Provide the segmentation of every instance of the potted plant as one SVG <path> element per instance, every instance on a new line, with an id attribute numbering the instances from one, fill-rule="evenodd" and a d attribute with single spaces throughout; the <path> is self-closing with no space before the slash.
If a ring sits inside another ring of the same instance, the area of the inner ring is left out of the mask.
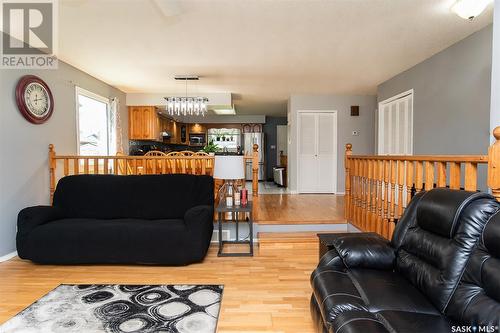
<path id="1" fill-rule="evenodd" d="M 219 150 L 219 146 L 212 141 L 208 141 L 210 142 L 204 146 L 202 150 L 210 155 L 215 155 L 215 151 L 216 152 Z"/>

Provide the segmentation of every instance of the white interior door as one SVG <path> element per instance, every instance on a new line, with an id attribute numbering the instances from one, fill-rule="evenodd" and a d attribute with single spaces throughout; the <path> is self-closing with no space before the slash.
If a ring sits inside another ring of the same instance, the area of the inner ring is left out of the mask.
<path id="1" fill-rule="evenodd" d="M 317 145 L 318 181 L 317 190 L 321 193 L 333 193 L 335 188 L 336 176 L 335 160 L 336 152 L 336 144 L 335 117 L 335 113 L 320 113 L 317 117 Z"/>
<path id="2" fill-rule="evenodd" d="M 317 189 L 318 178 L 317 171 L 318 167 L 316 150 L 317 128 L 316 114 L 312 113 L 300 113 L 299 118 L 299 176 L 300 192 L 307 193 L 314 193 Z"/>
<path id="3" fill-rule="evenodd" d="M 298 187 L 300 193 L 336 193 L 337 172 L 336 168 L 337 158 L 337 148 L 336 112 L 299 112 L 298 132 L 299 140 L 298 155 L 299 159 L 298 164 Z"/>
<path id="4" fill-rule="evenodd" d="M 378 153 L 381 155 L 411 155 L 413 152 L 413 91 L 411 90 L 388 99 L 379 103 L 379 115 L 378 138 Z"/>

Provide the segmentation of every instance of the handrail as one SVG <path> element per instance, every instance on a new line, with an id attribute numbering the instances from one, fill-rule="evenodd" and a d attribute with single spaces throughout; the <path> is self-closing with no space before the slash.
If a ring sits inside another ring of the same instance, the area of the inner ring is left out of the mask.
<path id="1" fill-rule="evenodd" d="M 123 155 L 109 156 L 105 155 L 97 156 L 69 155 L 57 155 L 53 144 L 49 144 L 49 172 L 50 200 L 52 201 L 58 179 L 64 176 L 82 174 L 105 174 L 128 175 L 161 174 L 170 174 L 174 173 L 204 175 L 213 175 L 215 161 L 215 157 L 210 155 L 174 156 L 133 156 Z M 254 144 L 252 154 L 243 156 L 245 168 L 247 160 L 252 162 L 252 196 L 258 196 L 258 145 Z M 62 169 L 58 169 L 58 162 L 62 162 Z"/>
<path id="2" fill-rule="evenodd" d="M 389 239 L 391 238 L 397 222 L 401 217 L 410 200 L 415 193 L 437 187 L 448 187 L 452 189 L 463 189 L 471 191 L 476 191 L 478 187 L 478 165 L 488 165 L 488 180 L 487 184 L 496 200 L 500 200 L 500 126 L 493 131 L 496 142 L 488 148 L 488 155 L 414 155 L 410 156 L 400 155 L 396 156 L 386 155 L 352 155 L 352 144 L 346 144 L 345 155 L 345 220 L 362 230 L 375 232 Z"/>

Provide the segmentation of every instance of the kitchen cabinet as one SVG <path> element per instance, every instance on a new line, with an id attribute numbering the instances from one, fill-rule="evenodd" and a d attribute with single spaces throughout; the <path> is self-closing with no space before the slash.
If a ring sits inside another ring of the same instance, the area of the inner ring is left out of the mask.
<path id="1" fill-rule="evenodd" d="M 160 140 L 160 118 L 155 107 L 153 106 L 129 106 L 129 139 L 134 140 Z"/>

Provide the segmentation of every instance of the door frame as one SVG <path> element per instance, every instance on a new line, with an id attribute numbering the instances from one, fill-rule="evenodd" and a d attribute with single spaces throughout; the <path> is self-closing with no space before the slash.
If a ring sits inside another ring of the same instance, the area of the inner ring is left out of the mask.
<path id="1" fill-rule="evenodd" d="M 414 93 L 414 89 L 410 89 L 382 101 L 378 102 L 377 123 L 377 154 L 380 155 L 381 149 L 384 141 L 384 137 L 385 133 L 381 130 L 382 126 L 383 118 L 383 114 L 382 109 L 385 104 L 389 104 L 395 101 L 404 97 L 411 96 L 411 117 L 408 119 L 411 123 L 411 131 L 409 135 L 410 147 L 410 151 L 409 155 L 413 155 L 414 147 L 414 100 L 415 96 Z"/>
<path id="2" fill-rule="evenodd" d="M 297 135 L 297 145 L 296 149 L 297 163 L 297 191 L 299 194 L 304 193 L 302 194 L 310 193 L 327 194 L 331 193 L 336 195 L 338 192 L 338 172 L 337 168 L 338 158 L 338 114 L 337 110 L 322 110 L 307 109 L 303 110 L 298 110 L 296 115 L 297 125 L 296 133 Z M 333 138 L 334 156 L 332 165 L 333 175 L 333 185 L 332 192 L 307 192 L 301 191 L 300 168 L 300 143 L 301 137 L 300 132 L 301 124 L 300 115 L 303 113 L 329 113 L 333 114 L 335 136 L 334 134 Z"/>

